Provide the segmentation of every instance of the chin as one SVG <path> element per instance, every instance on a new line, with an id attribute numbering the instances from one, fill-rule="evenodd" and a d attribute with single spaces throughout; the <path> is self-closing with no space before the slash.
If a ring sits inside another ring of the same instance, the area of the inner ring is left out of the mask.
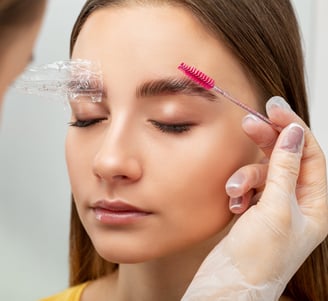
<path id="1" fill-rule="evenodd" d="M 111 249 L 113 250 L 105 250 L 102 248 L 96 248 L 96 250 L 101 257 L 106 261 L 111 263 L 120 264 L 136 264 L 146 262 L 157 258 L 159 257 L 154 254 L 150 254 L 143 251 L 142 249 L 139 253 L 135 250 L 128 249 L 124 250 L 119 250 L 116 248 Z"/>

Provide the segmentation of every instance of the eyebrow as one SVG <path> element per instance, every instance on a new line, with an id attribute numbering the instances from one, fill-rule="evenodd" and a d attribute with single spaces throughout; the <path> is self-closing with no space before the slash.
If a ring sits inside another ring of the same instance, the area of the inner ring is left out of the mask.
<path id="1" fill-rule="evenodd" d="M 168 78 L 163 78 L 149 81 L 145 82 L 138 87 L 136 91 L 137 97 L 145 97 L 160 96 L 180 94 L 191 96 L 199 96 L 207 100 L 212 101 L 217 100 L 217 95 L 213 92 L 202 87 L 194 82 L 190 79 L 186 77 L 185 78 L 167 77 Z"/>

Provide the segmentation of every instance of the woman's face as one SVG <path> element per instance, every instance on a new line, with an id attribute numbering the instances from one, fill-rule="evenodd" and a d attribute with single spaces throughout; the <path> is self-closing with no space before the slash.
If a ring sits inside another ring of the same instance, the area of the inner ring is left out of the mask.
<path id="1" fill-rule="evenodd" d="M 170 6 L 130 6 L 99 9 L 89 17 L 80 33 L 72 57 L 100 61 L 104 78 L 104 95 L 101 103 L 72 103 L 72 125 L 68 131 L 66 149 L 67 162 L 72 190 L 81 220 L 98 252 L 107 260 L 113 262 L 139 262 L 161 257 L 189 249 L 212 239 L 231 221 L 232 216 L 229 212 L 225 184 L 230 175 L 241 166 L 258 159 L 259 152 L 255 145 L 242 133 L 241 122 L 244 112 L 224 98 L 213 99 L 205 92 L 190 93 L 191 89 L 183 89 L 177 92 L 172 91 L 173 82 L 186 79 L 177 67 L 182 61 L 195 66 L 215 79 L 219 85 L 251 106 L 256 107 L 256 95 L 247 75 L 227 48 L 207 32 L 190 13 L 183 9 Z"/>

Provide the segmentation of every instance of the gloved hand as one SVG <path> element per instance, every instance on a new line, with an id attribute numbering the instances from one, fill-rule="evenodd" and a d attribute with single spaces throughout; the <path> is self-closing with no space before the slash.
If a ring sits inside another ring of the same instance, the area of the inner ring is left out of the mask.
<path id="1" fill-rule="evenodd" d="M 278 300 L 289 280 L 319 243 L 324 240 L 328 232 L 328 205 L 326 167 L 324 155 L 308 127 L 304 123 L 290 108 L 288 104 L 280 97 L 272 97 L 267 104 L 267 112 L 270 119 L 283 130 L 279 133 L 266 124 L 249 115 L 244 118 L 243 127 L 248 136 L 262 149 L 268 159 L 265 163 L 245 166 L 236 171 L 228 181 L 226 187 L 227 194 L 231 197 L 230 202 L 231 212 L 243 213 L 233 226 L 228 234 L 212 251 L 204 261 L 181 301 L 192 301 L 196 300 L 213 301 L 233 300 L 238 301 L 267 301 Z M 253 205 L 245 212 L 249 205 Z"/>

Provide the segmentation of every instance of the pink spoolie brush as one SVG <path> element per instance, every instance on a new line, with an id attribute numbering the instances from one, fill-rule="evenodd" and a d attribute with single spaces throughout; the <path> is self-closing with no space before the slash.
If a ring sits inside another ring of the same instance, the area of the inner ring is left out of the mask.
<path id="1" fill-rule="evenodd" d="M 260 119 L 273 127 L 274 129 L 279 130 L 279 127 L 266 117 L 260 113 L 249 107 L 245 104 L 236 99 L 231 96 L 226 92 L 215 85 L 215 81 L 204 73 L 194 67 L 188 65 L 184 63 L 181 63 L 178 67 L 178 69 L 185 73 L 190 79 L 204 88 L 208 90 L 212 89 L 218 93 L 222 95 L 246 111 L 254 115 Z"/>

